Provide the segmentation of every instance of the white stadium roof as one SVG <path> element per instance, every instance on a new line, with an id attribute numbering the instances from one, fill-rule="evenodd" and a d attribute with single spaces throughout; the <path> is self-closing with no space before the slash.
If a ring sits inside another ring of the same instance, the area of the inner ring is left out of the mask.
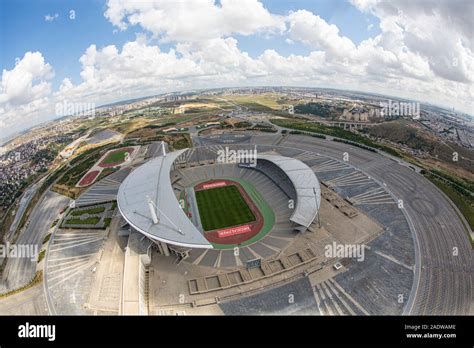
<path id="1" fill-rule="evenodd" d="M 304 163 L 296 159 L 277 155 L 270 155 L 258 154 L 258 160 L 264 159 L 271 162 L 280 168 L 288 177 L 292 183 L 296 191 L 296 206 L 290 220 L 302 226 L 309 227 L 316 217 L 320 206 L 321 194 L 319 182 L 313 170 Z"/>
<path id="2" fill-rule="evenodd" d="M 212 246 L 190 220 L 180 206 L 171 185 L 170 172 L 173 163 L 177 157 L 187 150 L 185 149 L 154 158 L 136 169 L 124 180 L 119 189 L 117 199 L 118 206 L 122 215 L 130 225 L 150 238 L 175 245 L 194 248 L 212 248 Z M 154 224 L 149 199 L 153 202 L 159 222 Z"/>
<path id="3" fill-rule="evenodd" d="M 128 223 L 135 229 L 152 239 L 179 246 L 195 248 L 214 248 L 183 211 L 175 195 L 171 182 L 170 174 L 174 161 L 188 149 L 184 149 L 154 158 L 132 171 L 120 186 L 117 196 L 117 204 L 121 214 Z M 307 165 L 300 161 L 292 158 L 275 155 L 259 155 L 257 159 L 269 161 L 281 169 L 288 177 L 296 191 L 296 206 L 290 220 L 302 226 L 308 227 L 316 217 L 320 204 L 320 189 L 319 182 L 314 173 Z"/>

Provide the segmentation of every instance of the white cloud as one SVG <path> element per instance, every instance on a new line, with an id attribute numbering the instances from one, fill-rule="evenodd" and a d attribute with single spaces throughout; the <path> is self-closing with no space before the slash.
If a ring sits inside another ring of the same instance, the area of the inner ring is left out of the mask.
<path id="1" fill-rule="evenodd" d="M 354 51 L 355 47 L 351 40 L 346 37 L 339 35 L 339 29 L 334 24 L 329 24 L 323 19 L 306 10 L 300 10 L 295 12 L 290 13 L 288 17 L 289 27 L 288 31 L 289 35 L 292 40 L 302 42 L 314 48 L 324 51 L 328 56 L 336 58 L 342 58 Z"/>
<path id="2" fill-rule="evenodd" d="M 112 45 L 99 49 L 94 45 L 89 46 L 79 60 L 82 65 L 81 77 L 83 82 L 75 86 L 69 79 L 64 79 L 59 89 L 53 96 L 58 100 L 66 100 L 70 102 L 95 103 L 99 104 L 115 100 L 121 97 L 134 97 L 149 93 L 157 93 L 162 90 L 179 89 L 180 80 L 202 75 L 200 67 L 191 60 L 178 57 L 175 50 L 163 53 L 158 46 L 152 46 L 141 40 L 126 43 L 120 51 L 116 46 Z"/>
<path id="3" fill-rule="evenodd" d="M 274 15 L 267 11 L 258 0 L 221 0 L 219 5 L 213 0 L 190 0 L 186 1 L 160 0 L 149 2 L 126 0 L 109 0 L 105 16 L 113 24 L 124 31 L 129 25 L 139 25 L 143 28 L 166 41 L 192 42 L 219 38 L 235 34 L 249 35 L 260 32 L 281 31 L 285 29 L 284 19 L 280 16 Z"/>
<path id="4" fill-rule="evenodd" d="M 171 42 L 173 48 L 165 52 L 144 34 L 120 47 L 113 45 L 102 47 L 91 44 L 79 59 L 81 81 L 76 84 L 66 77 L 55 92 L 51 93 L 50 80 L 54 72 L 39 52 L 25 54 L 12 70 L 4 70 L 0 90 L 0 127 L 8 127 L 6 123 L 33 115 L 40 116 L 50 115 L 55 103 L 64 101 L 101 104 L 118 100 L 178 90 L 224 86 L 265 85 L 283 85 L 344 88 L 443 103 L 473 113 L 474 88 L 472 83 L 474 67 L 472 50 L 473 38 L 469 35 L 469 21 L 457 2 L 419 2 L 368 0 L 355 0 L 351 1 L 362 11 L 371 13 L 380 19 L 380 34 L 355 44 L 334 25 L 328 23 L 318 15 L 306 10 L 294 11 L 283 17 L 272 14 L 257 0 L 223 0 L 219 3 L 211 0 L 177 2 L 161 0 L 142 2 L 119 0 L 109 0 L 105 15 L 111 23 L 121 30 L 125 30 L 131 25 L 140 26 L 147 35 Z M 307 55 L 283 55 L 271 47 L 265 47 L 261 55 L 253 57 L 239 48 L 235 34 L 252 35 L 264 45 L 267 41 L 257 34 L 281 36 L 281 40 L 291 44 L 302 43 L 312 49 Z"/>
<path id="5" fill-rule="evenodd" d="M 469 13 L 474 6 L 472 2 L 465 7 L 466 1 L 457 0 L 450 2 L 439 0 L 412 2 L 401 0 L 352 0 L 353 4 L 363 12 L 369 12 L 380 18 L 381 34 L 362 42 L 357 46 L 347 37 L 343 36 L 335 25 L 327 23 L 323 18 L 307 10 L 292 11 L 284 18 L 272 14 L 257 1 L 249 1 L 223 0 L 220 6 L 212 0 L 178 2 L 158 1 L 151 3 L 109 0 L 106 16 L 112 23 L 123 30 L 129 25 L 139 25 L 145 30 L 165 40 L 178 42 L 176 50 L 200 66 L 205 76 L 211 76 L 255 84 L 257 79 L 269 83 L 308 83 L 312 81 L 314 85 L 328 83 L 342 87 L 354 86 L 358 89 L 371 90 L 408 97 L 438 100 L 451 104 L 454 96 L 456 107 L 472 112 L 473 41 L 472 26 Z M 292 55 L 283 57 L 269 47 L 260 57 L 253 58 L 238 49 L 236 41 L 228 36 L 237 33 L 247 35 L 263 31 L 286 35 L 286 43 L 301 42 L 315 50 L 306 57 Z M 216 84 L 225 86 L 230 80 L 216 80 Z M 325 78 L 336 74 L 338 79 L 330 81 Z M 444 91 L 440 97 L 438 91 Z M 201 77 L 196 82 L 203 82 Z"/>
<path id="6" fill-rule="evenodd" d="M 51 79 L 54 75 L 53 69 L 49 64 L 45 63 L 43 56 L 40 52 L 27 52 L 21 60 L 17 59 L 15 67 L 11 70 L 3 70 L 0 91 L 0 103 L 17 104 L 23 104 L 42 97 L 50 92 L 50 84 L 46 81 Z"/>
<path id="7" fill-rule="evenodd" d="M 474 27 L 472 19 L 474 12 L 474 2 L 457 0 L 450 1 L 438 0 L 423 1 L 385 0 L 350 0 L 354 5 L 362 11 L 371 13 L 379 18 L 381 22 L 382 35 L 394 51 L 397 47 L 404 46 L 408 50 L 419 55 L 428 63 L 431 70 L 440 78 L 462 83 L 472 83 L 474 79 Z"/>
<path id="8" fill-rule="evenodd" d="M 15 66 L 12 70 L 3 69 L 0 90 L 0 122 L 4 127 L 14 125 L 23 122 L 33 116 L 39 116 L 39 114 L 48 103 L 48 97 L 51 92 L 51 85 L 49 81 L 54 77 L 54 72 L 51 66 L 45 62 L 41 52 L 27 52 L 22 59 L 17 59 Z"/>
<path id="9" fill-rule="evenodd" d="M 434 101 L 454 106 L 472 114 L 474 110 L 473 102 L 474 56 L 471 47 L 474 40 L 472 35 L 473 27 L 465 13 L 474 12 L 474 3 L 470 2 L 465 8 L 460 5 L 468 2 L 458 1 L 449 2 L 443 1 L 422 1 L 418 2 L 370 0 L 355 0 L 351 2 L 362 11 L 370 12 L 379 17 L 380 21 L 381 34 L 362 42 L 356 47 L 349 38 L 341 36 L 336 26 L 329 24 L 323 19 L 308 11 L 302 10 L 292 13 L 288 17 L 290 38 L 295 41 L 299 41 L 326 54 L 326 61 L 329 69 L 345 76 L 338 77 L 343 87 L 342 80 L 352 86 L 362 85 L 362 90 L 369 90 L 411 98 L 416 98 L 426 101 Z M 471 35 L 466 35 L 470 29 Z"/>

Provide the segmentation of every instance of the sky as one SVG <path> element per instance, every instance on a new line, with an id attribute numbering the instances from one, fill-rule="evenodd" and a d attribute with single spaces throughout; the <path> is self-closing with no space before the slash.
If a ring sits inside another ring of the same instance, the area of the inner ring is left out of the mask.
<path id="1" fill-rule="evenodd" d="M 0 87 L 0 138 L 58 117 L 55 106 L 62 103 L 104 104 L 126 99 L 169 92 L 212 87 L 274 85 L 339 88 L 397 96 L 443 105 L 474 115 L 474 2 L 469 0 L 180 0 L 131 1 L 127 0 L 1 0 L 0 5 L 0 67 L 2 71 Z"/>

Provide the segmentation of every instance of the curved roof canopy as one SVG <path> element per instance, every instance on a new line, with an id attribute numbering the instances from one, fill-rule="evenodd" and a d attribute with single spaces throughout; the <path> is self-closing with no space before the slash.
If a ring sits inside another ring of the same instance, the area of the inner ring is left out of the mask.
<path id="1" fill-rule="evenodd" d="M 320 206 L 321 196 L 321 192 L 319 182 L 313 170 L 304 163 L 296 159 L 277 155 L 272 155 L 258 154 L 258 160 L 265 160 L 271 162 L 282 170 L 288 177 L 292 183 L 296 191 L 296 206 L 290 220 L 302 226 L 309 227 L 316 217 Z"/>
<path id="2" fill-rule="evenodd" d="M 138 167 L 124 180 L 119 189 L 117 197 L 118 208 L 125 219 L 132 227 L 149 237 L 170 244 L 194 248 L 212 248 L 212 246 L 190 220 L 180 206 L 172 187 L 170 176 L 171 167 L 176 158 L 188 149 L 186 149 L 170 153 L 165 156 L 159 156 Z"/>

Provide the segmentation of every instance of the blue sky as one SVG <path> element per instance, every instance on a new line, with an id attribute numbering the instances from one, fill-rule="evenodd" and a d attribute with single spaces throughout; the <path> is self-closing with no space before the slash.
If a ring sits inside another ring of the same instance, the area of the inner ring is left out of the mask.
<path id="1" fill-rule="evenodd" d="M 112 44 L 122 45 L 135 37 L 134 31 L 114 31 L 114 27 L 104 17 L 105 0 L 84 0 L 80 1 L 62 0 L 2 0 L 0 14 L 2 46 L 8 49 L 2 49 L 0 55 L 0 65 L 2 69 L 13 69 L 16 58 L 20 58 L 28 51 L 41 51 L 47 62 L 55 67 L 56 76 L 53 85 L 57 86 L 63 78 L 70 77 L 75 83 L 79 82 L 79 75 L 81 68 L 78 60 L 88 46 L 94 43 L 100 46 Z M 60 16 L 52 22 L 45 21 L 44 16 L 57 14 Z M 76 16 L 75 20 L 69 19 L 71 9 L 75 11 Z"/>
<path id="2" fill-rule="evenodd" d="M 377 2 L 354 0 L 195 0 L 149 2 L 128 0 L 1 0 L 0 5 L 0 66 L 2 73 L 0 88 L 0 130 L 4 133 L 12 133 L 56 117 L 55 105 L 64 101 L 103 104 L 131 98 L 189 89 L 234 86 L 265 85 L 281 85 L 340 88 L 395 96 L 439 104 L 473 114 L 474 86 L 474 31 L 472 17 L 474 2 L 469 0 L 431 1 L 381 0 Z M 70 11 L 74 11 L 75 19 L 70 19 Z"/>
<path id="3" fill-rule="evenodd" d="M 317 1 L 299 0 L 269 0 L 262 1 L 271 12 L 278 13 L 285 16 L 289 11 L 296 11 L 300 9 L 305 9 L 314 13 L 325 19 L 328 23 L 337 25 L 341 34 L 350 38 L 356 44 L 381 32 L 378 28 L 379 19 L 371 14 L 366 14 L 361 12 L 346 0 L 321 0 Z M 366 29 L 371 22 L 375 26 L 370 30 Z"/>
<path id="4" fill-rule="evenodd" d="M 81 67 L 79 59 L 89 45 L 94 44 L 101 47 L 113 44 L 119 47 L 135 38 L 136 34 L 143 31 L 135 25 L 124 31 L 117 30 L 104 16 L 106 0 L 2 0 L 1 4 L 0 31 L 1 45 L 8 48 L 0 51 L 0 68 L 9 70 L 14 67 L 16 58 L 20 58 L 28 51 L 41 51 L 44 57 L 55 69 L 55 76 L 52 87 L 57 87 L 64 78 L 68 77 L 75 83 L 79 83 Z M 306 0 L 271 0 L 262 2 L 270 12 L 286 16 L 291 11 L 306 9 L 318 14 L 329 23 L 337 25 L 341 34 L 348 37 L 356 44 L 380 32 L 377 26 L 378 20 L 375 16 L 362 13 L 345 0 L 326 0 L 322 1 Z M 238 41 L 238 47 L 253 57 L 260 55 L 266 48 L 271 47 L 283 56 L 292 54 L 305 55 L 311 52 L 311 48 L 297 42 L 290 44 L 286 42 L 284 37 L 278 36 L 257 39 L 253 36 L 233 35 Z M 44 16 L 57 14 L 58 18 L 51 22 L 45 21 Z M 75 11 L 75 20 L 69 19 L 71 9 Z M 171 45 L 160 44 L 161 49 L 167 51 Z M 371 30 L 367 30 L 369 23 L 375 24 Z"/>

